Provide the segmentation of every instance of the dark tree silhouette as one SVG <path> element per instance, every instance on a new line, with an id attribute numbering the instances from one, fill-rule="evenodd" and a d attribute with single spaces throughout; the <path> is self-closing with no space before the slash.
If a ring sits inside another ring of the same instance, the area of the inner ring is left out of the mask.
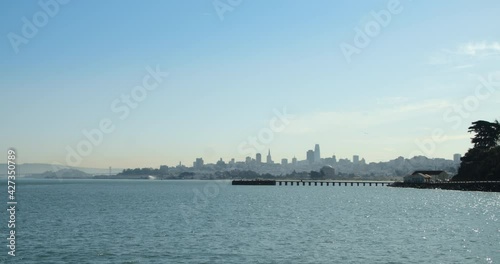
<path id="1" fill-rule="evenodd" d="M 469 127 L 469 132 L 474 132 L 475 134 L 471 141 L 474 145 L 462 158 L 458 174 L 452 179 L 459 181 L 500 181 L 500 146 L 498 146 L 500 135 L 500 125 L 498 121 L 490 122 L 480 120 L 472 123 L 472 126 Z"/>
<path id="2" fill-rule="evenodd" d="M 322 172 L 312 171 L 310 173 L 310 178 L 313 179 L 322 179 L 324 178 L 324 174 Z"/>
<path id="3" fill-rule="evenodd" d="M 498 142 L 500 138 L 500 125 L 497 119 L 495 122 L 490 122 L 482 120 L 472 122 L 472 126 L 470 126 L 468 131 L 469 133 L 473 132 L 475 135 L 472 139 L 472 143 L 474 144 L 474 148 L 490 149 L 491 148 L 497 146 Z"/>

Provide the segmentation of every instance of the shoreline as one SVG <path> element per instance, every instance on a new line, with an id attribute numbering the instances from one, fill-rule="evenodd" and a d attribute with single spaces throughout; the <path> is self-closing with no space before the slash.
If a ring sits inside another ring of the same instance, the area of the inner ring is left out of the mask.
<path id="1" fill-rule="evenodd" d="M 495 192 L 500 192 L 500 181 L 460 181 L 456 182 L 450 181 L 451 182 L 435 183 L 413 183 L 395 182 L 387 186 L 392 187 L 405 188 L 428 189 L 438 189 L 449 190 L 472 191 Z"/>

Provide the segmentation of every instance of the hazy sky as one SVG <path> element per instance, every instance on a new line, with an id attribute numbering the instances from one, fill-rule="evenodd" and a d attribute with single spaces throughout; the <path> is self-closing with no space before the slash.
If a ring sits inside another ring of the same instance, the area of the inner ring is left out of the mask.
<path id="1" fill-rule="evenodd" d="M 190 166 L 195 158 L 202 157 L 208 162 L 214 162 L 220 158 L 242 160 L 254 150 L 248 137 L 254 137 L 263 154 L 270 148 L 275 162 L 284 157 L 305 159 L 306 151 L 319 142 L 323 158 L 335 154 L 339 159 L 358 154 L 369 162 L 387 160 L 400 156 L 408 157 L 418 154 L 451 159 L 454 153 L 465 153 L 471 145 L 467 128 L 472 121 L 500 119 L 500 4 L 497 0 L 485 1 L 284 1 L 209 0 L 199 1 L 0 1 L 1 112 L 0 149 L 17 148 L 19 162 L 57 163 L 91 167 L 126 167 L 174 165 L 181 161 Z M 294 118 L 284 123 L 276 115 L 284 110 Z M 82 131 L 86 131 L 95 136 L 90 141 Z M 68 157 L 73 150 L 81 159 Z"/>

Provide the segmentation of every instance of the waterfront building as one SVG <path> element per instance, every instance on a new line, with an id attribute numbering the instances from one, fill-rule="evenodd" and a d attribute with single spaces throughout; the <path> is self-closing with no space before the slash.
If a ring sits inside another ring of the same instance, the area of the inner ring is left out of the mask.
<path id="1" fill-rule="evenodd" d="M 428 181 L 439 182 L 445 181 L 449 180 L 449 174 L 444 171 L 439 170 L 434 171 L 430 170 L 428 171 L 416 171 L 411 174 L 414 175 L 421 174 L 427 177 L 425 178 L 428 179 L 430 180 Z"/>
<path id="2" fill-rule="evenodd" d="M 430 182 L 431 178 L 432 178 L 431 176 L 420 173 L 413 173 L 413 174 L 405 176 L 404 178 L 404 182 L 407 183 L 421 183 Z"/>

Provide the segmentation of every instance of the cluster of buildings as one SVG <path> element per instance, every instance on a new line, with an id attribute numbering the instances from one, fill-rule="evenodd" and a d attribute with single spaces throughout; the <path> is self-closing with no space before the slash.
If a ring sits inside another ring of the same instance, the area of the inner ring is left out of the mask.
<path id="1" fill-rule="evenodd" d="M 280 165 L 285 166 L 290 165 L 297 165 L 299 162 L 296 157 L 293 157 L 290 164 L 287 158 L 282 158 L 279 164 L 275 163 L 271 156 L 271 152 L 269 149 L 268 151 L 265 162 L 263 162 L 261 153 L 256 153 L 255 158 L 250 157 L 246 157 L 244 162 L 236 162 L 234 158 L 229 161 L 227 165 L 243 164 L 247 165 L 251 165 L 252 167 L 256 167 L 268 165 Z M 324 159 L 321 159 L 320 150 L 319 144 L 316 144 L 314 150 L 308 150 L 306 153 L 307 158 L 306 159 L 307 163 L 311 165 L 314 164 L 323 164 Z M 202 169 L 205 165 L 203 158 L 197 158 L 193 163 L 192 168 L 197 169 Z M 221 158 L 217 163 L 221 164 L 223 161 L 225 165 L 225 163 Z M 335 155 L 332 156 L 332 161 L 336 160 Z M 180 166 L 182 166 L 180 162 Z"/>
<path id="2" fill-rule="evenodd" d="M 177 167 L 169 168 L 162 165 L 162 171 L 168 171 L 172 173 L 179 173 L 188 171 L 200 174 L 209 174 L 218 171 L 245 170 L 250 170 L 262 174 L 268 173 L 274 175 L 283 175 L 297 172 L 302 172 L 319 171 L 326 166 L 330 167 L 334 170 L 329 170 L 329 174 L 336 174 L 348 177 L 384 177 L 403 176 L 408 175 L 416 170 L 442 170 L 448 172 L 449 175 L 456 173 L 461 158 L 460 154 L 454 154 L 453 160 L 439 159 L 441 158 L 431 159 L 422 156 L 414 157 L 407 159 L 401 157 L 385 162 L 374 162 L 368 163 L 358 155 L 353 155 L 352 160 L 346 158 L 337 160 L 336 156 L 322 158 L 319 144 L 315 144 L 314 149 L 306 150 L 306 160 L 299 160 L 294 156 L 290 163 L 287 158 L 282 158 L 279 162 L 275 162 L 269 149 L 264 161 L 262 153 L 256 153 L 255 157 L 246 157 L 244 161 L 237 161 L 233 158 L 227 162 L 221 159 L 215 163 L 205 164 L 203 158 L 196 158 L 192 167 L 187 167 L 179 163 Z"/>
<path id="3" fill-rule="evenodd" d="M 306 160 L 299 160 L 294 156 L 290 163 L 287 158 L 282 158 L 278 164 L 273 159 L 269 149 L 264 161 L 261 153 L 256 153 L 255 158 L 247 156 L 244 161 L 238 162 L 233 157 L 227 164 L 221 158 L 218 162 L 214 164 L 214 167 L 222 168 L 229 168 L 253 170 L 260 173 L 282 174 L 294 171 L 308 171 L 319 168 L 325 165 L 332 165 L 337 162 L 334 154 L 331 158 L 322 159 L 321 157 L 319 144 L 316 144 L 314 148 L 306 152 Z M 199 170 L 206 168 L 210 168 L 210 164 L 205 164 L 202 158 L 197 158 L 193 163 L 192 169 Z M 181 164 L 176 168 L 182 168 Z"/>

